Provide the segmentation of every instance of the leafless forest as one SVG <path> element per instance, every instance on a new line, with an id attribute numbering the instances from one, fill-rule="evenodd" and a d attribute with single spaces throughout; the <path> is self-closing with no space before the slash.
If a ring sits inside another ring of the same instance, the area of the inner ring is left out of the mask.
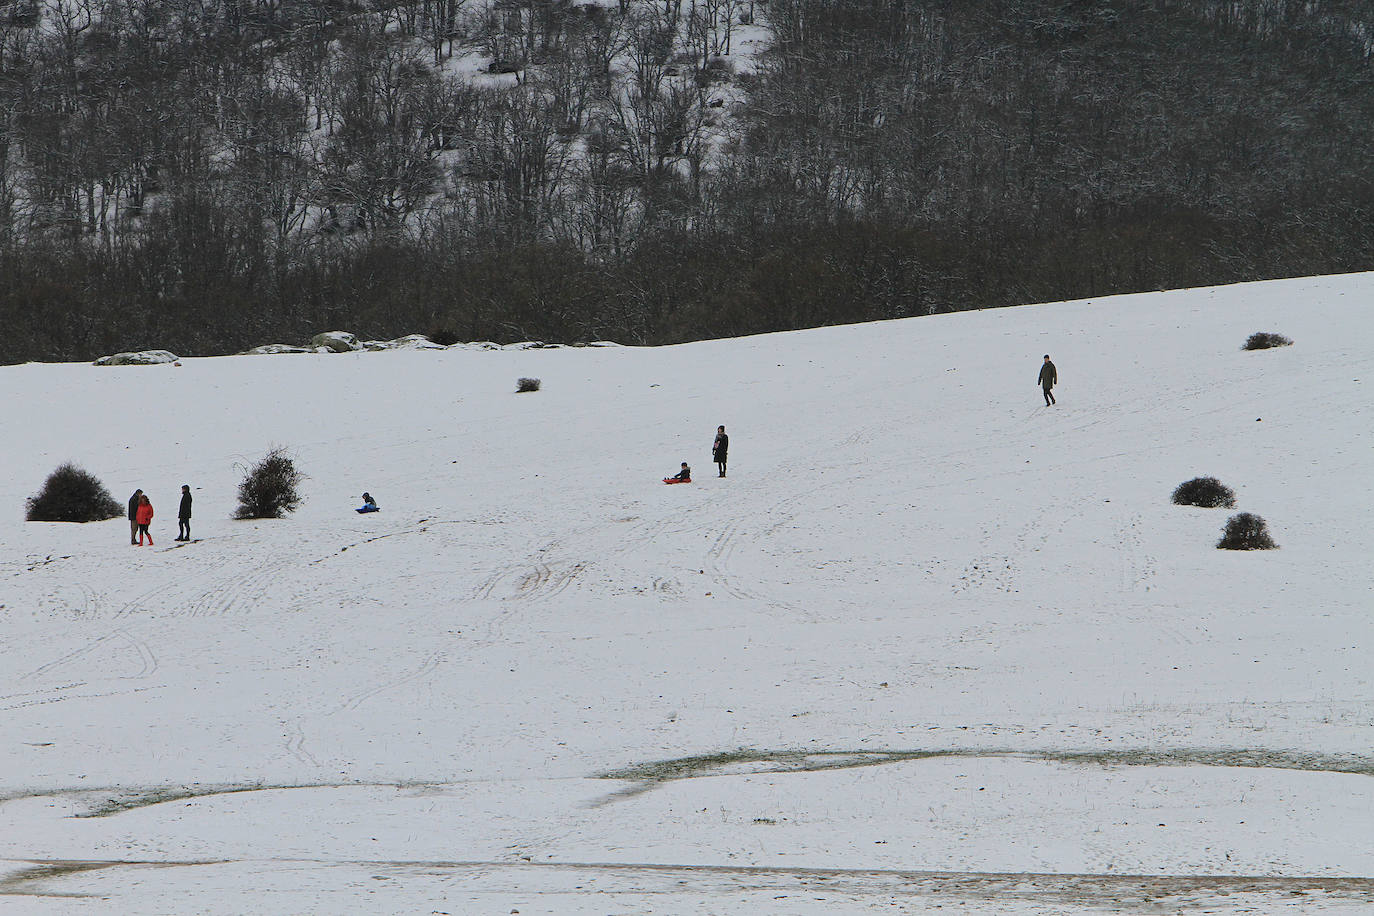
<path id="1" fill-rule="evenodd" d="M 1362 0 L 622 0 L 5 0 L 0 3 L 0 320 L 8 342 L 3 361 L 88 358 L 113 350 L 160 346 L 188 355 L 223 353 L 341 326 L 372 338 L 427 332 L 437 339 L 664 342 L 1120 292 L 1374 268 L 1374 4 Z"/>

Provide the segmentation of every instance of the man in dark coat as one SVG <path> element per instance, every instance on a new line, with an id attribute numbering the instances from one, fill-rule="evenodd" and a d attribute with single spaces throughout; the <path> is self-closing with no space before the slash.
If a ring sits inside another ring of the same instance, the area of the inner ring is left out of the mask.
<path id="1" fill-rule="evenodd" d="M 143 492 L 140 488 L 136 490 L 128 501 L 128 518 L 130 522 L 131 530 L 131 545 L 137 545 L 138 527 L 137 518 L 137 511 Z"/>
<path id="2" fill-rule="evenodd" d="M 188 485 L 183 485 L 181 498 L 178 513 L 179 534 L 176 540 L 181 541 L 191 541 L 190 526 L 190 521 L 192 513 L 192 496 Z"/>
<path id="3" fill-rule="evenodd" d="M 729 441 L 724 425 L 720 425 L 714 440 L 712 452 L 714 461 L 718 464 L 719 474 L 722 478 L 726 476 L 726 467 Z"/>
<path id="4" fill-rule="evenodd" d="M 1056 402 L 1051 388 L 1057 383 L 1057 370 L 1047 353 L 1043 358 L 1043 363 L 1039 373 L 1038 380 L 1042 387 L 1046 406 L 1054 405 Z"/>

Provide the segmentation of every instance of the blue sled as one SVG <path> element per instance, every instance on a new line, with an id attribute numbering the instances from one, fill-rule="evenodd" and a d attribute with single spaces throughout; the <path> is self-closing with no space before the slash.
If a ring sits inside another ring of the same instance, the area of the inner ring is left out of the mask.
<path id="1" fill-rule="evenodd" d="M 380 511 L 376 505 L 368 505 L 356 509 L 355 511 L 359 513 L 367 513 Z"/>

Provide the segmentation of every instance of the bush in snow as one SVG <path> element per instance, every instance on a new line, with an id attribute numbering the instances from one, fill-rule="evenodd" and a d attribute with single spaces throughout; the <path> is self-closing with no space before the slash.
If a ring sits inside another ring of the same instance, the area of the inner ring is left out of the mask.
<path id="1" fill-rule="evenodd" d="M 110 519 L 123 515 L 124 509 L 96 477 L 70 462 L 59 467 L 48 477 L 39 493 L 26 501 L 26 518 L 30 521 L 86 522 Z"/>
<path id="2" fill-rule="evenodd" d="M 1266 522 L 1260 517 L 1251 513 L 1240 513 L 1231 517 L 1226 524 L 1223 537 L 1216 546 L 1221 549 L 1240 550 L 1273 549 L 1277 546 L 1269 534 Z"/>
<path id="3" fill-rule="evenodd" d="M 285 453 L 284 449 L 278 447 L 272 449 L 264 458 L 247 470 L 238 490 L 239 505 L 234 517 L 241 519 L 278 518 L 296 509 L 301 501 L 298 487 L 304 476 Z"/>
<path id="4" fill-rule="evenodd" d="M 1225 507 L 1230 508 L 1235 505 L 1235 496 L 1233 491 L 1214 477 L 1197 477 L 1180 484 L 1172 494 L 1172 502 L 1177 505 L 1188 505 L 1209 508 Z"/>
<path id="5" fill-rule="evenodd" d="M 444 346 L 451 346 L 460 342 L 460 338 L 456 331 L 450 327 L 444 326 L 440 326 L 435 328 L 427 335 L 429 340 L 436 344 Z"/>
<path id="6" fill-rule="evenodd" d="M 1292 340 L 1280 334 L 1264 332 L 1258 332 L 1248 337 L 1243 349 L 1248 350 L 1258 350 L 1292 345 Z"/>
<path id="7" fill-rule="evenodd" d="M 517 392 L 528 392 L 539 391 L 541 384 L 541 380 L 536 378 L 523 377 L 518 379 L 517 384 Z"/>

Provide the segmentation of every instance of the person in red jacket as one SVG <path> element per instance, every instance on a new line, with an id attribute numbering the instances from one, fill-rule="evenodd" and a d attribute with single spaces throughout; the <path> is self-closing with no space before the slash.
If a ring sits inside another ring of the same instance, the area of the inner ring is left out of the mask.
<path id="1" fill-rule="evenodd" d="M 138 527 L 138 545 L 142 547 L 145 534 L 147 536 L 149 547 L 154 544 L 148 527 L 154 516 L 154 511 L 148 496 L 145 494 L 140 497 L 140 501 L 136 513 L 136 520 Z"/>

